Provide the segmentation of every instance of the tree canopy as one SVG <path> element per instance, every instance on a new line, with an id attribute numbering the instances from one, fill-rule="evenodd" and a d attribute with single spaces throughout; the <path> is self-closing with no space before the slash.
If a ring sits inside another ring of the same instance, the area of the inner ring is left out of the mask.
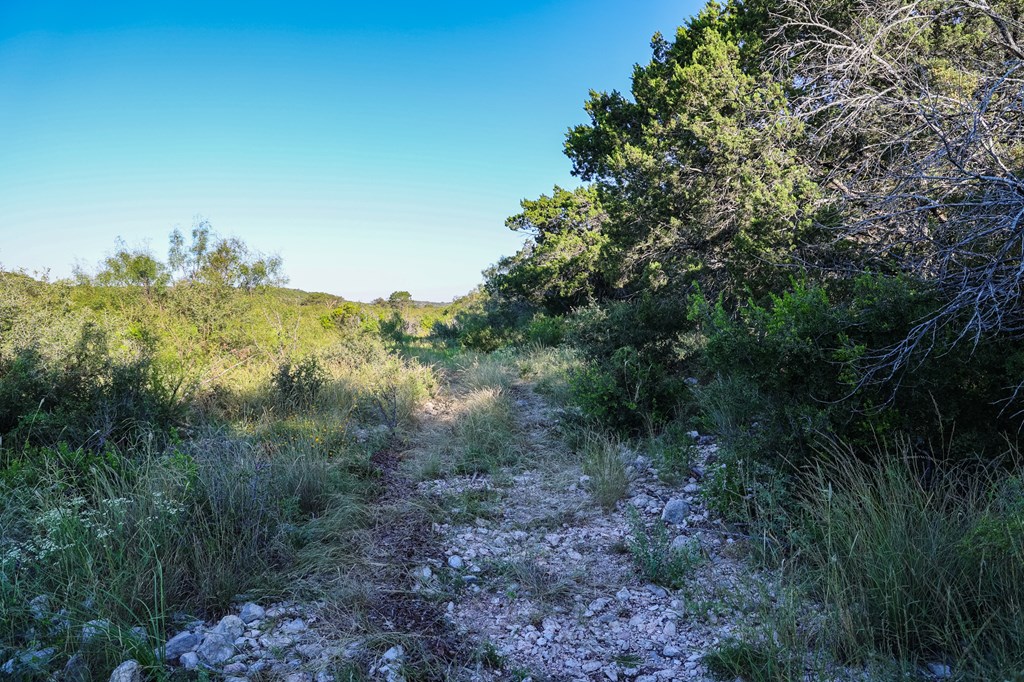
<path id="1" fill-rule="evenodd" d="M 169 269 L 183 281 L 238 288 L 248 291 L 267 286 L 278 286 L 288 282 L 282 273 L 283 260 L 277 255 L 267 255 L 251 251 L 247 244 L 239 238 L 222 238 L 213 231 L 208 221 L 198 219 L 191 230 L 191 242 L 187 243 L 183 234 L 177 228 L 171 233 L 168 260 Z"/>

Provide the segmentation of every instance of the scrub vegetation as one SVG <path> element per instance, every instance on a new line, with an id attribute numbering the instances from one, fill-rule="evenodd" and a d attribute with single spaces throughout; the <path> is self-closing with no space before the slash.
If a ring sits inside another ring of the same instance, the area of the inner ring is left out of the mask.
<path id="1" fill-rule="evenodd" d="M 537 434 L 524 429 L 517 392 L 525 381 L 558 411 L 559 461 L 575 471 L 594 505 L 611 513 L 629 499 L 633 451 L 646 453 L 669 485 L 699 480 L 702 503 L 722 521 L 752 570 L 773 576 L 772 591 L 742 627 L 703 659 L 706 670 L 731 680 L 833 679 L 836 670 L 863 670 L 869 679 L 1012 680 L 1024 669 L 1024 492 L 1018 438 L 1024 423 L 1022 216 L 1024 212 L 1024 4 L 1019 0 L 956 2 L 949 0 L 735 0 L 709 4 L 670 37 L 654 36 L 650 62 L 635 67 L 630 93 L 592 92 L 585 105 L 590 121 L 568 130 L 564 148 L 582 185 L 526 200 L 506 226 L 524 235 L 525 247 L 486 270 L 483 285 L 449 305 L 417 303 L 407 291 L 367 304 L 284 288 L 283 263 L 198 221 L 189 235 L 173 232 L 167 259 L 121 244 L 93 271 L 60 281 L 0 271 L 0 661 L 46 650 L 17 664 L 25 679 L 46 679 L 77 652 L 97 680 L 130 655 L 154 678 L 166 673 L 153 651 L 181 613 L 213 619 L 243 599 L 313 598 L 371 612 L 382 563 L 373 536 L 395 511 L 392 457 L 417 452 L 418 479 L 497 477 L 538 463 Z M 665 527 L 635 518 L 624 549 L 648 582 L 682 591 L 706 560 L 697 544 L 675 543 Z M 459 518 L 501 517 L 501 496 L 487 487 L 453 493 Z M 425 653 L 407 664 L 425 679 L 441 679 L 445 663 Z M 455 401 L 443 424 L 421 424 L 423 406 L 438 399 Z M 698 435 L 711 434 L 718 448 L 710 465 L 699 461 Z"/>

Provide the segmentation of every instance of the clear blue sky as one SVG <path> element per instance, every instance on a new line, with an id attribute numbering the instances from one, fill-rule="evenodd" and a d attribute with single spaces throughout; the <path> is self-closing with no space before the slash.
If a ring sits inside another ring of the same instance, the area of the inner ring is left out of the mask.
<path id="1" fill-rule="evenodd" d="M 579 0 L 514 2 L 367 3 L 325 2 L 137 2 L 0 0 L 0 262 L 6 269 L 49 270 L 64 277 L 76 261 L 94 265 L 122 237 L 131 245 L 147 243 L 163 258 L 170 229 L 190 227 L 195 214 L 207 218 L 219 234 L 240 236 L 255 248 L 282 254 L 292 286 L 364 300 L 406 288 L 418 299 L 448 300 L 480 283 L 480 270 L 519 247 L 522 239 L 502 226 L 521 198 L 576 184 L 562 150 L 565 129 L 586 119 L 582 107 L 589 89 L 627 89 L 633 64 L 650 60 L 649 39 L 656 30 L 668 35 L 703 3 L 684 0 Z"/>

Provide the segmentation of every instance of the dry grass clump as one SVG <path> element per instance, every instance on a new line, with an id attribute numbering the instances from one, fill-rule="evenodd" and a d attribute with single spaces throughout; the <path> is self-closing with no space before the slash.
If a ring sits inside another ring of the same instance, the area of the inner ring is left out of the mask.
<path id="1" fill-rule="evenodd" d="M 453 419 L 451 447 L 454 453 L 456 473 L 496 473 L 500 468 L 516 464 L 524 454 L 523 438 L 517 423 L 513 402 L 507 393 L 499 388 L 481 388 L 470 393 L 461 401 L 458 412 Z"/>
<path id="2" fill-rule="evenodd" d="M 517 378 L 518 373 L 510 360 L 505 354 L 497 352 L 488 354 L 472 352 L 465 352 L 454 359 L 456 381 L 460 389 L 471 392 L 483 389 L 495 389 L 508 390 Z"/>

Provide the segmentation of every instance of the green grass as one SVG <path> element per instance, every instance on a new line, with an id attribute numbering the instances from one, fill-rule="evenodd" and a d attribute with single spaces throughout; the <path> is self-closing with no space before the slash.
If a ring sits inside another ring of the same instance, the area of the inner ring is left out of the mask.
<path id="1" fill-rule="evenodd" d="M 860 464 L 845 447 L 832 445 L 833 463 L 818 470 L 804 489 L 807 524 L 801 551 L 818 596 L 831 618 L 837 656 L 862 660 L 876 653 L 911 663 L 951 659 L 958 674 L 985 679 L 1000 679 L 1024 669 L 1024 525 L 1024 482 L 995 470 L 956 469 L 931 478 L 922 478 L 923 464 L 912 460 L 906 447 L 894 446 L 874 465 Z"/>
<path id="2" fill-rule="evenodd" d="M 497 670 L 502 668 L 505 665 L 506 657 L 500 654 L 494 644 L 488 641 L 484 641 L 476 647 L 472 655 L 472 660 L 485 668 Z"/>
<path id="3" fill-rule="evenodd" d="M 453 523 L 466 524 L 474 523 L 478 518 L 487 519 L 500 517 L 501 508 L 498 503 L 501 496 L 499 492 L 491 488 L 471 488 L 446 497 L 442 506 L 446 510 L 448 520 Z"/>
<path id="4" fill-rule="evenodd" d="M 645 526 L 638 512 L 632 509 L 629 518 L 631 533 L 627 547 L 639 572 L 652 583 L 673 589 L 683 587 L 703 558 L 699 545 L 691 543 L 680 549 L 671 549 L 672 539 L 664 525 L 659 521 L 649 528 Z"/>
<path id="5" fill-rule="evenodd" d="M 456 375 L 456 383 L 461 389 L 470 392 L 485 389 L 509 390 L 517 377 L 517 372 L 510 359 L 501 353 L 491 353 L 487 354 L 467 351 L 454 358 L 453 363 Z"/>
<path id="6" fill-rule="evenodd" d="M 582 459 L 583 473 L 589 477 L 588 488 L 595 501 L 606 511 L 614 508 L 617 502 L 627 495 L 629 480 L 622 457 L 620 445 L 617 440 L 596 431 L 589 431 L 578 439 L 578 449 Z"/>
<path id="7" fill-rule="evenodd" d="M 516 362 L 522 377 L 531 382 L 536 390 L 557 406 L 565 406 L 571 402 L 571 392 L 569 384 L 569 377 L 572 371 L 581 365 L 581 361 L 575 351 L 566 346 L 552 347 L 535 345 L 525 348 L 517 355 Z"/>
<path id="8" fill-rule="evenodd" d="M 27 603 L 42 594 L 57 608 L 66 609 L 72 632 L 91 620 L 108 621 L 110 656 L 92 655 L 91 660 L 114 661 L 123 645 L 123 633 L 139 625 L 155 640 L 163 636 L 170 612 L 183 610 L 198 614 L 222 612 L 237 594 L 253 594 L 283 588 L 281 571 L 295 564 L 316 532 L 304 524 L 315 519 L 322 526 L 330 522 L 335 532 L 354 534 L 365 521 L 355 494 L 357 485 L 343 469 L 314 453 L 288 450 L 268 461 L 252 444 L 213 434 L 204 441 L 202 454 L 182 452 L 170 457 L 151 455 L 121 462 L 117 467 L 97 467 L 86 480 L 71 479 L 63 470 L 45 469 L 34 486 L 0 489 L 2 535 L 6 540 L 0 566 L 0 638 L 11 647 L 28 646 L 34 618 Z"/>
<path id="9" fill-rule="evenodd" d="M 745 682 L 786 682 L 803 679 L 803 668 L 795 669 L 787 659 L 789 654 L 776 644 L 767 642 L 753 643 L 744 640 L 733 639 L 725 641 L 704 657 L 702 662 L 711 674 L 721 680 L 730 680 L 741 679 Z"/>
<path id="10" fill-rule="evenodd" d="M 697 445 L 687 433 L 690 429 L 684 423 L 672 422 L 667 428 L 657 429 L 652 425 L 648 425 L 648 435 L 642 444 L 643 450 L 651 457 L 661 479 L 671 484 L 687 481 L 697 460 L 698 450 Z"/>
<path id="11" fill-rule="evenodd" d="M 140 437 L 121 448 L 97 452 L 65 446 L 3 449 L 0 459 L 0 659 L 47 644 L 59 649 L 51 662 L 36 674 L 46 677 L 76 651 L 77 634 L 87 622 L 100 620 L 108 624 L 83 653 L 95 678 L 103 677 L 133 649 L 125 634 L 140 626 L 155 643 L 172 631 L 171 612 L 210 616 L 222 613 L 239 593 L 254 598 L 300 592 L 314 600 L 328 594 L 353 595 L 350 575 L 366 555 L 365 542 L 378 514 L 367 505 L 380 488 L 370 454 L 387 443 L 387 436 L 357 442 L 353 429 L 373 430 L 379 424 L 392 431 L 410 428 L 415 408 L 437 385 L 429 368 L 390 353 L 371 338 L 343 342 L 316 360 L 320 373 L 305 391 L 301 374 L 289 385 L 271 382 L 270 364 L 248 369 L 236 390 L 213 390 L 192 405 L 194 423 L 186 438 L 176 435 L 171 445 Z M 66 614 L 67 630 L 41 631 L 28 603 L 41 594 Z M 135 657 L 154 674 L 160 669 L 149 643 Z"/>
<path id="12" fill-rule="evenodd" d="M 502 578 L 507 589 L 516 595 L 529 598 L 538 604 L 557 605 L 564 605 L 570 602 L 573 594 L 573 582 L 564 575 L 559 575 L 538 563 L 535 559 L 527 558 L 523 559 L 494 561 L 487 563 L 487 574 Z"/>

